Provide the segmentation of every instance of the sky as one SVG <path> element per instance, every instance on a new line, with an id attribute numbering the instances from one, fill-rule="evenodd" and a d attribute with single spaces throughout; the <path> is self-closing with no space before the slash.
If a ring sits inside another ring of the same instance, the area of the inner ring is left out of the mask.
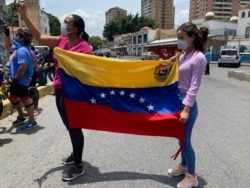
<path id="1" fill-rule="evenodd" d="M 78 0 L 40 0 L 40 4 L 41 8 L 44 8 L 44 11 L 58 17 L 61 22 L 67 15 L 72 13 L 80 15 L 84 19 L 85 23 L 85 29 L 87 33 L 91 36 L 98 36 L 102 37 L 103 28 L 105 24 L 105 12 L 111 8 L 118 7 L 127 10 L 128 14 L 136 15 L 137 13 L 140 15 L 141 0 L 92 0 L 88 1 Z M 189 15 L 189 0 L 174 0 L 175 12 L 175 24 L 179 25 L 184 22 L 188 21 Z M 6 0 L 6 5 L 14 1 Z"/>

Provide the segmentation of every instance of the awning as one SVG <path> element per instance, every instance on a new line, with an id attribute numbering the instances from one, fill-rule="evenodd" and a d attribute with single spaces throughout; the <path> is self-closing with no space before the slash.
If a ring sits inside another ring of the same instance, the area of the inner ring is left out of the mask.
<path id="1" fill-rule="evenodd" d="M 170 38 L 168 39 L 156 40 L 147 45 L 147 47 L 160 46 L 166 46 L 173 45 L 177 45 L 177 38 Z"/>

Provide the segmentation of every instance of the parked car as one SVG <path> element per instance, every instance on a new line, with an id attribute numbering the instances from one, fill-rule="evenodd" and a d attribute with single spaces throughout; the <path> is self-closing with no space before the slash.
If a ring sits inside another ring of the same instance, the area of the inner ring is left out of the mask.
<path id="1" fill-rule="evenodd" d="M 92 53 L 95 55 L 100 56 L 104 56 L 104 54 L 103 50 L 96 50 Z"/>
<path id="2" fill-rule="evenodd" d="M 44 52 L 45 47 L 46 48 L 49 49 L 49 47 L 48 46 L 36 45 L 38 46 L 34 46 L 35 50 L 37 50 L 38 53 L 43 54 Z"/>
<path id="3" fill-rule="evenodd" d="M 141 57 L 142 60 L 156 60 L 160 59 L 160 55 L 156 54 L 158 53 L 152 52 L 146 52 L 142 54 Z"/>
<path id="4" fill-rule="evenodd" d="M 238 49 L 236 48 L 228 49 L 229 48 L 225 49 L 222 49 L 220 53 L 220 55 L 218 59 L 218 67 L 224 66 L 227 65 L 233 65 L 237 67 L 240 67 L 241 63 L 241 57 Z"/>

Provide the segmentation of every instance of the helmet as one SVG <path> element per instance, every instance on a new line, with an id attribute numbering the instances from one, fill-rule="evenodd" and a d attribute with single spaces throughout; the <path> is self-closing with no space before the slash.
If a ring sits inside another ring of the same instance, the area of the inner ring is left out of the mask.
<path id="1" fill-rule="evenodd" d="M 22 38 L 23 38 L 23 42 L 27 44 L 31 44 L 31 42 L 33 38 L 33 37 L 30 31 L 26 28 L 19 28 L 17 31 L 17 35 Z"/>

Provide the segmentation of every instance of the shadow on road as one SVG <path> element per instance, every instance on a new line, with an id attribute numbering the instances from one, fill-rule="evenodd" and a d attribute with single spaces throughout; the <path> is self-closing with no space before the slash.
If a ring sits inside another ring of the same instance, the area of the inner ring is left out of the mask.
<path id="1" fill-rule="evenodd" d="M 6 144 L 8 144 L 14 140 L 10 138 L 6 138 L 4 139 L 0 139 L 0 147 L 1 147 Z"/>
<path id="2" fill-rule="evenodd" d="M 104 173 L 100 173 L 99 168 L 91 165 L 90 163 L 86 162 L 84 162 L 85 174 L 70 182 L 68 182 L 69 185 L 86 184 L 94 183 L 99 182 L 118 181 L 125 180 L 151 180 L 174 187 L 184 178 L 184 176 L 176 177 L 172 177 L 163 175 L 151 174 L 147 174 L 136 172 L 132 172 L 120 171 Z M 61 166 L 51 169 L 45 173 L 42 177 L 35 180 L 33 181 L 37 182 L 40 188 L 42 187 L 42 183 L 47 180 L 48 175 L 60 170 L 64 171 L 68 169 L 68 166 Z M 201 177 L 199 177 L 199 188 L 203 187 L 207 184 L 205 180 Z"/>

